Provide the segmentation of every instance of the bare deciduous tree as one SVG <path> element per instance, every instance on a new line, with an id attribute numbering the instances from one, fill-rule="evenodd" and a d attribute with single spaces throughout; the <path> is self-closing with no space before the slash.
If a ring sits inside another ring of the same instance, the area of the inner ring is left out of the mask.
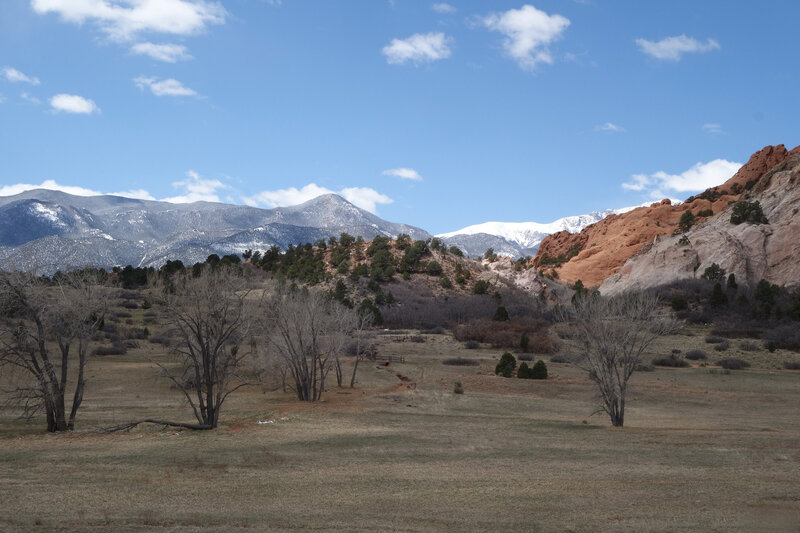
<path id="1" fill-rule="evenodd" d="M 365 335 L 366 331 L 372 326 L 373 318 L 371 314 L 367 313 L 357 313 L 355 325 L 353 332 L 356 341 L 355 352 L 355 358 L 350 383 L 350 389 L 355 386 L 356 379 L 359 363 L 366 357 L 367 353 L 372 352 L 372 346 L 368 345 Z"/>
<path id="2" fill-rule="evenodd" d="M 288 370 L 293 383 L 293 389 L 301 401 L 319 401 L 324 391 L 326 377 L 335 360 L 342 353 L 351 333 L 356 329 L 358 319 L 356 313 L 321 293 L 302 289 L 289 289 L 279 286 L 272 296 L 265 300 L 263 317 L 268 342 Z"/>
<path id="3" fill-rule="evenodd" d="M 196 275 L 189 271 L 176 273 L 166 286 L 161 286 L 162 302 L 166 307 L 172 320 L 177 337 L 174 349 L 180 363 L 180 374 L 176 373 L 163 364 L 156 362 L 170 379 L 183 393 L 191 407 L 199 424 L 194 429 L 211 429 L 217 427 L 221 408 L 230 394 L 247 383 L 243 375 L 243 367 L 250 344 L 251 310 L 246 301 L 249 291 L 246 280 L 236 269 L 221 266 L 217 268 L 206 267 Z"/>
<path id="4" fill-rule="evenodd" d="M 654 340 L 675 330 L 677 326 L 676 321 L 660 308 L 657 295 L 644 293 L 633 293 L 611 298 L 605 298 L 596 293 L 589 296 L 575 299 L 572 311 L 563 313 L 562 318 L 572 319 L 585 349 L 585 359 L 578 365 L 586 369 L 597 387 L 601 404 L 598 410 L 609 415 L 613 426 L 622 427 L 624 423 L 625 405 L 629 379 L 641 362 L 641 356 Z"/>
<path id="5" fill-rule="evenodd" d="M 85 368 L 90 344 L 93 336 L 103 321 L 105 309 L 103 286 L 97 277 L 88 272 L 76 272 L 56 277 L 55 282 L 26 273 L 18 272 L 4 273 L 0 277 L 0 363 L 23 370 L 22 374 L 33 378 L 33 384 L 18 386 L 11 391 L 12 401 L 22 407 L 24 417 L 31 418 L 44 409 L 49 432 L 74 430 L 76 414 L 83 400 L 85 385 Z M 67 412 L 68 381 L 75 371 L 75 383 L 70 408 Z M 70 367 L 70 363 L 77 358 L 77 369 Z M 53 342 L 57 348 L 56 353 L 50 352 Z"/>

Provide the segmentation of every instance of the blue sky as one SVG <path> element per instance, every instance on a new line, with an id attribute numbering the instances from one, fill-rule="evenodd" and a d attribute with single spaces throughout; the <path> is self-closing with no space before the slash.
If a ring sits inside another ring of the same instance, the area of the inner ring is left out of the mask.
<path id="1" fill-rule="evenodd" d="M 438 233 L 489 220 L 547 222 L 563 216 L 636 204 L 662 197 L 683 198 L 727 178 L 751 153 L 767 144 L 800 145 L 797 60 L 799 3 L 793 2 L 550 0 L 530 3 L 505 1 L 327 0 L 3 0 L 0 7 L 0 195 L 39 185 L 85 193 L 94 191 L 176 201 L 207 199 L 269 207 L 297 203 L 322 192 L 335 191 L 386 219 L 413 224 Z"/>

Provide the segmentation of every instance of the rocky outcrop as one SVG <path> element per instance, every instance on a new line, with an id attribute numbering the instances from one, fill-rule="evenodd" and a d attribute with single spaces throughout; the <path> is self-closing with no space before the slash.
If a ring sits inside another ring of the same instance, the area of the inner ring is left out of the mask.
<path id="1" fill-rule="evenodd" d="M 731 178 L 722 185 L 709 189 L 679 205 L 672 205 L 668 199 L 620 215 L 611 215 L 576 234 L 560 232 L 545 238 L 540 245 L 534 264 L 539 269 L 551 270 L 552 265 L 559 264 L 557 269 L 559 279 L 572 283 L 579 279 L 587 286 L 598 286 L 606 279 L 617 274 L 627 261 L 656 239 L 666 238 L 674 233 L 682 214 L 689 209 L 694 213 L 710 210 L 714 216 L 727 209 L 729 203 L 738 199 L 743 192 L 754 186 L 765 173 L 794 154 L 800 152 L 800 146 L 789 152 L 784 145 L 766 147 L 752 155 L 747 163 Z M 699 219 L 700 224 L 706 219 Z"/>
<path id="2" fill-rule="evenodd" d="M 791 289 L 800 287 L 800 172 L 800 155 L 793 155 L 762 175 L 751 189 L 742 195 L 742 200 L 759 202 L 768 221 L 766 224 L 732 224 L 730 220 L 733 206 L 728 206 L 721 213 L 695 226 L 683 240 L 681 235 L 660 236 L 625 263 L 621 269 L 602 283 L 600 290 L 606 295 L 656 286 L 680 280 L 700 277 L 714 262 L 740 280 L 752 285 L 763 279 Z M 800 150 L 796 149 L 792 153 L 800 154 Z"/>

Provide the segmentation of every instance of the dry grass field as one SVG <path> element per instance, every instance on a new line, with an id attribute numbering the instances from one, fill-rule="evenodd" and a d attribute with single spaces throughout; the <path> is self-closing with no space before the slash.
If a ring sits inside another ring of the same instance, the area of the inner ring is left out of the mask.
<path id="1" fill-rule="evenodd" d="M 416 531 L 797 531 L 800 527 L 800 371 L 777 371 L 764 361 L 782 361 L 797 354 L 745 353 L 762 367 L 722 374 L 700 367 L 637 373 L 633 378 L 625 429 L 613 429 L 604 415 L 593 415 L 593 388 L 579 368 L 549 362 L 550 380 L 539 381 L 499 378 L 492 373 L 498 350 L 467 350 L 446 335 L 424 335 L 425 342 L 413 342 L 401 335 L 381 335 L 380 355 L 404 355 L 405 363 L 363 363 L 356 389 L 329 387 L 324 403 L 300 404 L 291 395 L 254 386 L 237 392 L 223 409 L 221 427 L 213 431 L 179 431 L 146 425 L 127 432 L 100 434 L 90 430 L 145 417 L 193 421 L 180 395 L 143 355 L 143 349 L 156 353 L 160 346 L 147 343 L 123 356 L 98 357 L 89 362 L 86 398 L 78 417 L 79 430 L 71 434 L 45 434 L 43 422 L 18 422 L 8 410 L 0 414 L 0 530 L 171 531 L 213 530 Z M 663 340 L 656 349 L 702 347 L 702 331 L 692 337 L 676 336 Z M 456 356 L 480 359 L 480 366 L 446 366 L 441 360 Z M 453 382 L 462 381 L 466 393 L 453 395 Z"/>

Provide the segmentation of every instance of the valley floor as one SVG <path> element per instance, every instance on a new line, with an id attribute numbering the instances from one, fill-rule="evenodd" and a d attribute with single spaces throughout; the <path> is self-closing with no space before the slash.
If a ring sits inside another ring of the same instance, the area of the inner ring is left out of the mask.
<path id="1" fill-rule="evenodd" d="M 44 423 L 17 422 L 5 411 L 0 422 L 0 530 L 89 530 L 140 531 L 229 530 L 402 531 L 783 531 L 800 529 L 800 372 L 751 369 L 716 375 L 705 368 L 663 369 L 635 374 L 624 429 L 613 429 L 604 415 L 593 415 L 593 389 L 583 373 L 570 365 L 548 363 L 551 378 L 545 381 L 506 379 L 492 375 L 498 350 L 466 350 L 444 335 L 428 335 L 425 343 L 400 342 L 404 337 L 386 337 L 379 353 L 405 356 L 405 363 L 363 363 L 356 389 L 330 387 L 324 402 L 312 405 L 295 402 L 289 394 L 252 387 L 232 396 L 222 414 L 223 426 L 214 431 L 179 431 L 143 426 L 126 433 L 98 434 L 87 430 L 150 416 L 191 421 L 189 411 L 174 388 L 135 350 L 124 356 L 92 359 L 85 403 L 78 417 L 79 431 L 60 435 L 43 434 Z M 440 361 L 455 356 L 481 359 L 480 366 L 445 366 Z M 452 394 L 454 380 L 463 382 L 464 395 Z"/>

